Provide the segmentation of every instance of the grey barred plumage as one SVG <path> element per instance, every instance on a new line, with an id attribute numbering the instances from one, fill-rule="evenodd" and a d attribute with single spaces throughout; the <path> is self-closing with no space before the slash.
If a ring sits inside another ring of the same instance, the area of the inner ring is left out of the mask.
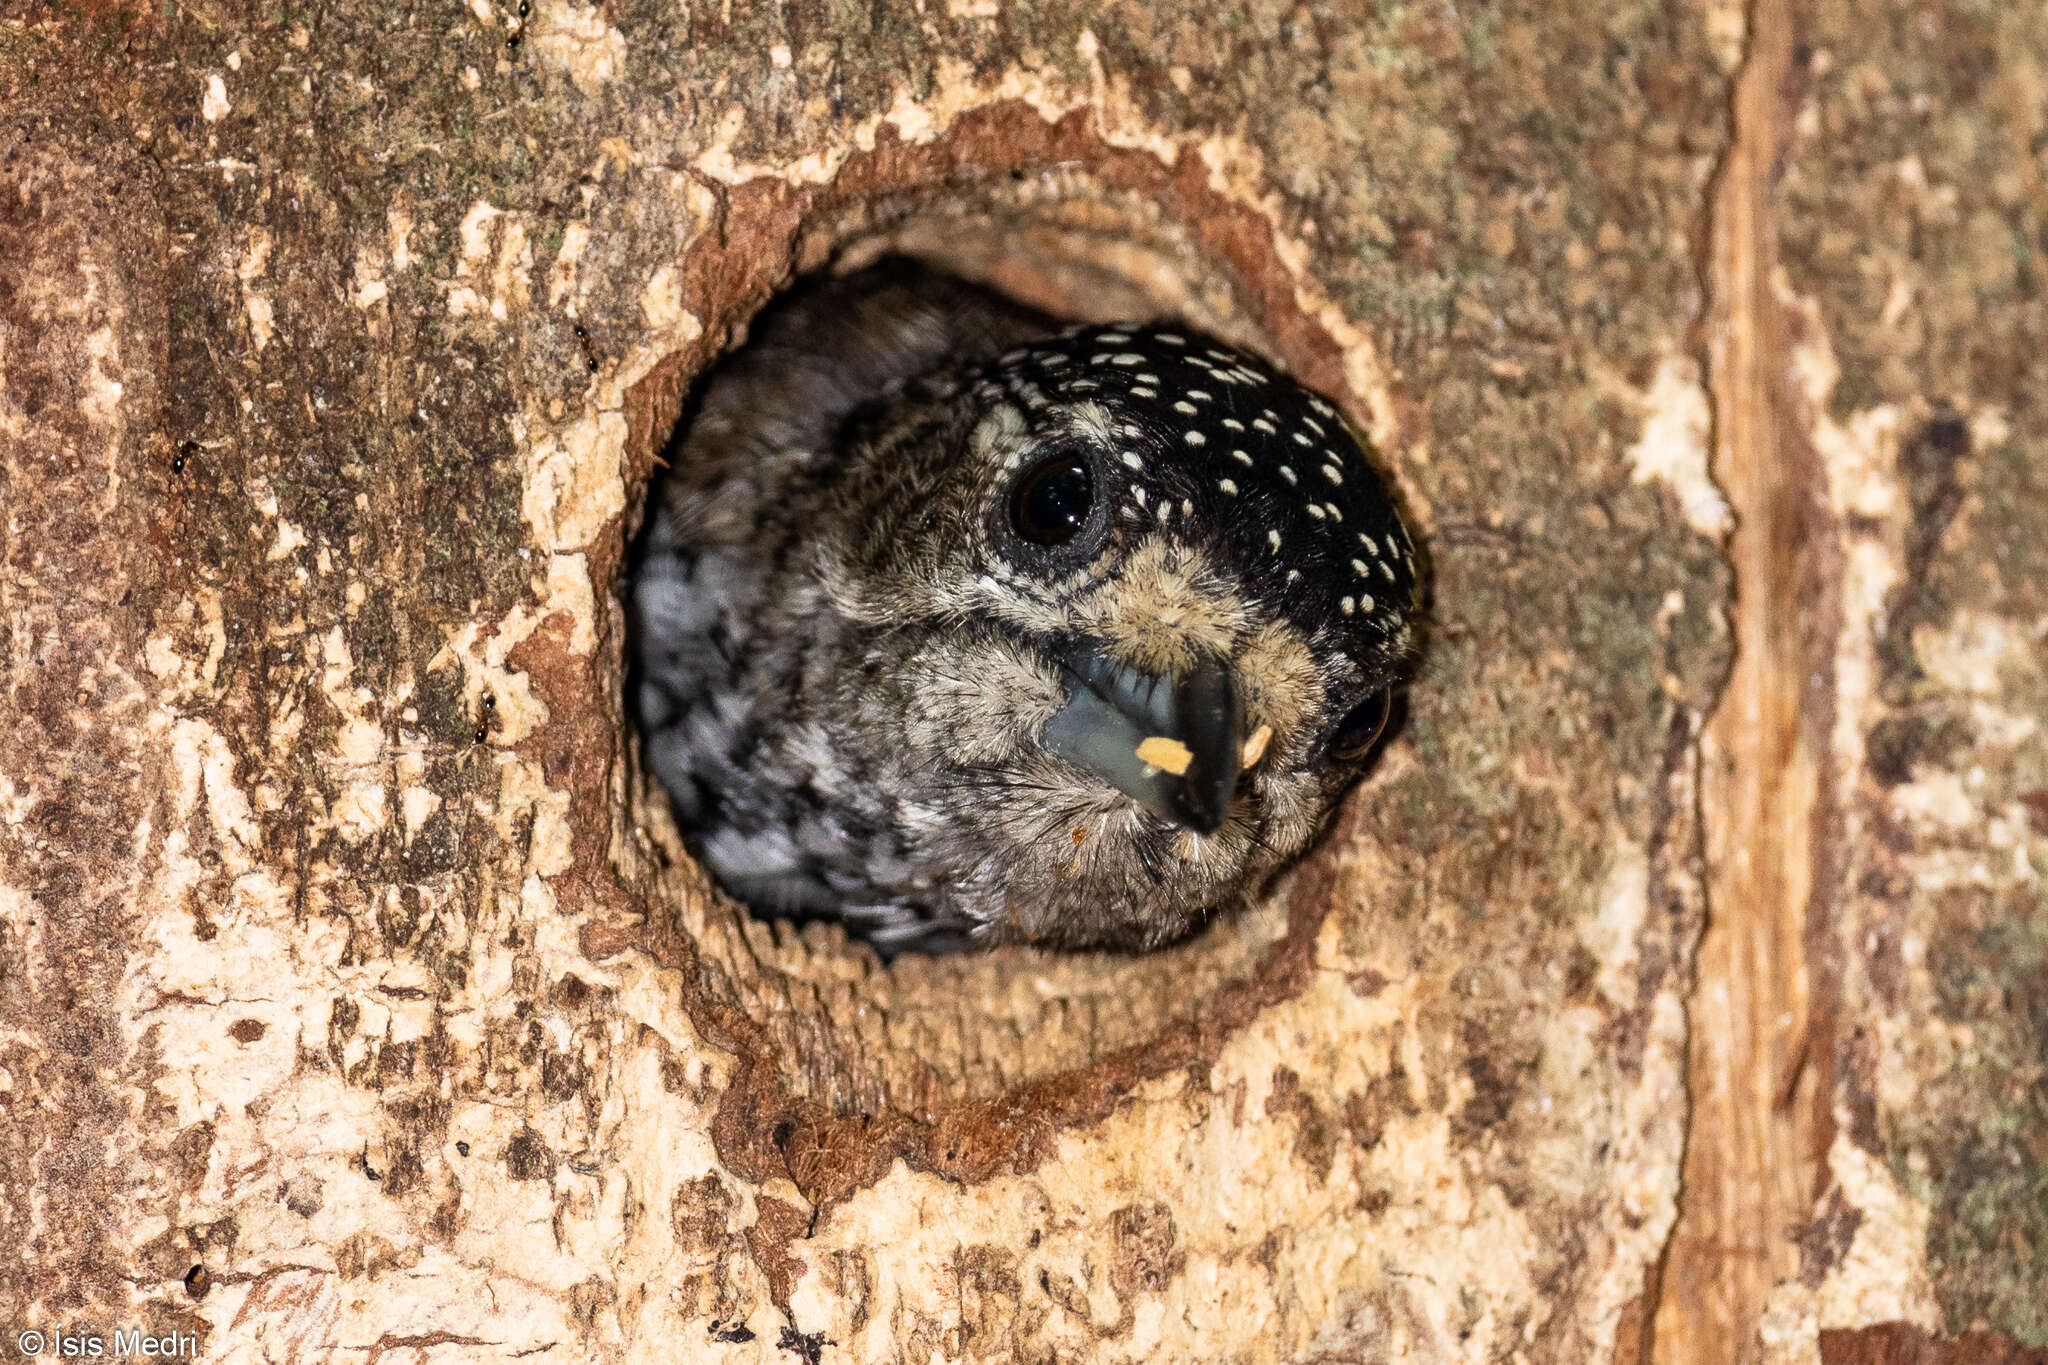
<path id="1" fill-rule="evenodd" d="M 1415 651 L 1415 550 L 1383 483 L 1335 407 L 1246 355 L 1175 326 L 1061 326 L 1006 299 L 903 260 L 795 291 L 707 381 L 655 491 L 631 586 L 637 705 L 647 755 L 695 849 L 730 892 L 764 912 L 838 916 L 888 950 L 999 940 L 1144 949 L 1178 939 L 1235 904 L 1308 843 L 1349 781 Z"/>

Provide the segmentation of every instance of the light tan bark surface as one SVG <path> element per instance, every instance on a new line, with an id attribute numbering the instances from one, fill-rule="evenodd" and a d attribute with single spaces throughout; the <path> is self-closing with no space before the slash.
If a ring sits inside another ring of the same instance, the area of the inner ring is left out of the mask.
<path id="1" fill-rule="evenodd" d="M 2043 1053 L 2038 581 L 2023 541 L 2042 430 L 2012 350 L 2037 333 L 2041 102 L 2019 20 L 1813 13 L 1757 25 L 1721 8 L 694 5 L 49 8 L 0 26 L 0 1116 L 0 1327 L 181 1330 L 212 1360 L 1496 1360 L 1933 1359 L 2042 1338 Z M 648 475 L 691 379 L 795 271 L 907 248 L 1081 317 L 1168 312 L 1260 350 L 1343 404 L 1375 436 L 1426 540 L 1435 576 L 1431 655 L 1394 740 L 1323 846 L 1250 915 L 1145 959 L 1004 954 L 884 965 L 834 934 L 755 924 L 714 893 L 684 855 L 622 729 L 618 571 Z M 1954 44 L 1984 66 L 1930 114 L 1887 71 L 1942 82 Z"/>
<path id="2" fill-rule="evenodd" d="M 2048 1000 L 2043 708 L 2043 417 L 2039 399 L 2048 100 L 2039 15 L 2012 8 L 1821 5 L 1759 6 L 1732 106 L 1734 142 L 1717 187 L 1708 342 L 1716 377 L 1716 471 L 1736 509 L 1737 663 L 1705 745 L 1710 914 L 1694 995 L 1687 1195 L 1666 1266 L 1656 1343 L 1659 1361 L 1910 1362 L 2048 1359 Z"/>

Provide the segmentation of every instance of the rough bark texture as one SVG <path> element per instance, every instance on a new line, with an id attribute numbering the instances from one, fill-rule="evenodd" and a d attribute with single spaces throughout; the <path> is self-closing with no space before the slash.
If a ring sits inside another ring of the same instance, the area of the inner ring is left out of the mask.
<path id="1" fill-rule="evenodd" d="M 209 1360 L 1266 1360 L 2009 1360 L 2048 1343 L 2048 945 L 2039 470 L 2044 104 L 2038 14 L 1834 6 L 1747 20 L 1722 6 L 879 5 L 447 4 L 65 6 L 0 20 L 0 1184 L 0 1328 L 192 1332 Z M 1435 566 L 1433 645 L 1396 739 L 1327 842 L 1254 913 L 1176 951 L 1137 959 L 1001 954 L 884 966 L 834 934 L 757 924 L 715 895 L 682 852 L 621 726 L 618 569 L 654 459 L 694 376 L 794 272 L 907 248 L 1080 317 L 1169 312 L 1258 349 L 1347 405 L 1385 451 Z"/>
<path id="2" fill-rule="evenodd" d="M 1733 106 L 1735 142 L 1719 188 L 1714 262 L 1717 470 L 1735 505 L 1738 663 L 1709 735 L 1707 814 L 1712 912 L 1695 995 L 1688 1195 L 1666 1270 L 1657 1354 L 1668 1361 L 1866 1362 L 2048 1360 L 2048 914 L 2040 886 L 2048 842 L 2043 706 L 2045 424 L 2038 391 L 2048 219 L 2048 96 L 2040 15 L 1996 6 L 1853 6 L 1759 6 Z"/>

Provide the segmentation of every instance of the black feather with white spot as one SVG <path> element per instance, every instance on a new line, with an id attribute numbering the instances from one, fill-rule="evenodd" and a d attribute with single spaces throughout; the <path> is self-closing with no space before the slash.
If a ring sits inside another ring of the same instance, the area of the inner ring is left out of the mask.
<path id="1" fill-rule="evenodd" d="M 1121 523 L 1169 526 L 1179 537 L 1217 542 L 1245 572 L 1249 594 L 1373 673 L 1406 649 L 1417 584 L 1413 547 L 1385 484 L 1349 425 L 1333 405 L 1243 353 L 1169 328 L 1127 325 L 1078 329 L 1004 353 L 971 380 L 985 399 L 1008 398 L 1035 428 L 1053 431 L 1064 407 L 1091 402 L 1103 408 L 1116 441 L 1105 491 Z"/>

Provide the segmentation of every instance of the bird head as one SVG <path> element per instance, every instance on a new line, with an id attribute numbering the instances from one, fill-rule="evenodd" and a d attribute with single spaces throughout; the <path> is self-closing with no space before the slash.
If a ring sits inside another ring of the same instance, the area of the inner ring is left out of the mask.
<path id="1" fill-rule="evenodd" d="M 1414 548 L 1383 481 L 1336 407 L 1239 351 L 1170 327 L 1083 327 L 917 381 L 855 416 L 842 435 L 830 533 L 818 544 L 818 579 L 836 610 L 873 629 L 864 671 L 895 700 L 913 783 L 901 820 L 936 867 L 945 907 L 991 936 L 1077 946 L 1150 947 L 1186 935 L 1308 844 L 1370 749 L 1414 653 L 1418 582 Z"/>

